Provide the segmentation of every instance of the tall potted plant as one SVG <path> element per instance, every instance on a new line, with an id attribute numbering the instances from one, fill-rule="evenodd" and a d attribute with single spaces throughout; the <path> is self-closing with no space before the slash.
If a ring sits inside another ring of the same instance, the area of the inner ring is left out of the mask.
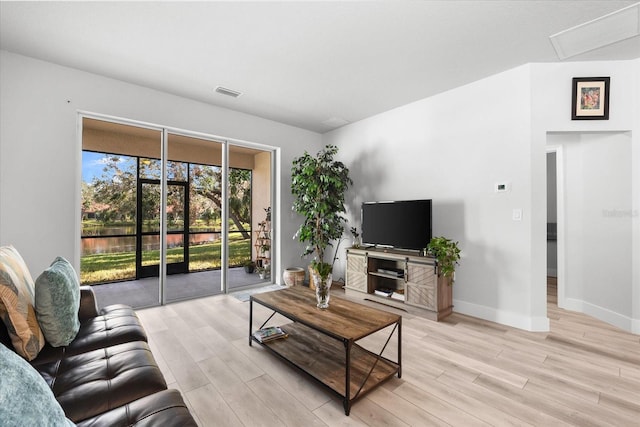
<path id="1" fill-rule="evenodd" d="M 296 234 L 299 241 L 306 244 L 302 257 L 313 254 L 314 258 L 311 263 L 311 274 L 315 283 L 319 308 L 328 308 L 329 293 L 334 258 L 331 263 L 325 261 L 325 251 L 332 241 L 340 239 L 343 233 L 346 219 L 343 215 L 346 211 L 344 204 L 346 190 L 352 183 L 348 168 L 341 162 L 334 159 L 339 149 L 332 145 L 327 145 L 314 156 L 305 151 L 304 155 L 293 160 L 291 190 L 294 197 L 293 208 L 296 212 L 302 215 L 304 219 Z"/>

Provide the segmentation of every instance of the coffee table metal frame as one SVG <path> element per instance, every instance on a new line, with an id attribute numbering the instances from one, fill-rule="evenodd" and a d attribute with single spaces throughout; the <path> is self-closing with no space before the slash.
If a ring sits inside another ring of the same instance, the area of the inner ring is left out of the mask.
<path id="1" fill-rule="evenodd" d="M 402 373 L 401 364 L 401 344 L 402 316 L 394 314 L 342 299 L 331 299 L 335 302 L 326 311 L 315 308 L 315 294 L 309 289 L 296 286 L 289 288 L 250 296 L 249 331 L 249 346 L 255 341 L 289 364 L 304 372 L 342 398 L 345 414 L 349 415 L 352 403 L 380 384 L 396 374 L 400 378 Z M 253 335 L 253 302 L 268 308 L 274 312 L 257 329 L 263 328 L 277 313 L 295 322 L 281 326 L 289 333 L 289 338 L 260 343 Z M 356 335 L 345 332 L 345 325 L 335 321 L 336 316 L 348 315 L 351 320 L 359 314 L 375 315 L 370 327 Z M 376 354 L 358 345 L 357 341 L 390 326 L 393 327 L 380 352 Z M 333 373 L 325 377 L 321 361 L 314 359 L 312 363 L 308 363 L 310 347 L 328 356 L 326 370 Z M 390 360 L 382 355 L 394 334 L 397 334 L 397 361 Z M 288 296 L 313 306 L 301 311 L 284 303 Z M 340 389 L 340 382 L 335 375 L 336 366 L 340 365 L 344 360 L 344 390 Z M 344 348 L 343 359 L 336 342 L 341 343 Z M 354 379 L 354 362 L 359 366 Z M 359 377 L 361 383 L 355 383 Z"/>

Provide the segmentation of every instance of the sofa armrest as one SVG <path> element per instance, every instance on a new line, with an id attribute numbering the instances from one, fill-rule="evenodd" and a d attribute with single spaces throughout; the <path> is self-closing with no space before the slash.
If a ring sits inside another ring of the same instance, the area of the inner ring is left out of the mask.
<path id="1" fill-rule="evenodd" d="M 99 315 L 97 301 L 93 289 L 89 286 L 80 286 L 80 296 L 79 319 L 81 322 L 87 319 L 93 318 Z"/>

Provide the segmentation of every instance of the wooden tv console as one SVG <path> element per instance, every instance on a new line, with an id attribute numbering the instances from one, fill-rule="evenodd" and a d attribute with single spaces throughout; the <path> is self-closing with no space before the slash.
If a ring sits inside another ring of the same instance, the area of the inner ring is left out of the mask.
<path id="1" fill-rule="evenodd" d="M 345 290 L 347 295 L 371 300 L 404 309 L 405 304 L 423 309 L 426 317 L 438 321 L 452 313 L 452 287 L 446 278 L 437 276 L 437 261 L 432 257 L 388 249 L 366 248 L 348 248 L 347 253 L 347 260 Z"/>

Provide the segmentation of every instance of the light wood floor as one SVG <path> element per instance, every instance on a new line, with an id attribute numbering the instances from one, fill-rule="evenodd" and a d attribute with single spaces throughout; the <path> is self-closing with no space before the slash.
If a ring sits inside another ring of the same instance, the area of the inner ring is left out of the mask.
<path id="1" fill-rule="evenodd" d="M 557 309 L 555 287 L 550 284 L 548 317 L 551 321 L 551 333 L 531 333 L 454 313 L 443 322 L 437 323 L 409 313 L 403 313 L 403 374 L 401 379 L 394 378 L 353 405 L 350 417 L 345 417 L 341 402 L 323 388 L 256 345 L 248 347 L 248 303 L 222 295 L 137 311 L 149 334 L 150 344 L 170 386 L 180 390 L 201 426 L 438 426 L 523 425 L 546 426 L 570 425 L 581 426 L 640 426 L 640 337 L 580 314 Z M 364 343 L 373 349 L 381 346 L 385 336 L 381 335 Z M 255 317 L 266 319 L 268 311 L 255 306 Z M 269 324 L 284 323 L 280 317 Z"/>

